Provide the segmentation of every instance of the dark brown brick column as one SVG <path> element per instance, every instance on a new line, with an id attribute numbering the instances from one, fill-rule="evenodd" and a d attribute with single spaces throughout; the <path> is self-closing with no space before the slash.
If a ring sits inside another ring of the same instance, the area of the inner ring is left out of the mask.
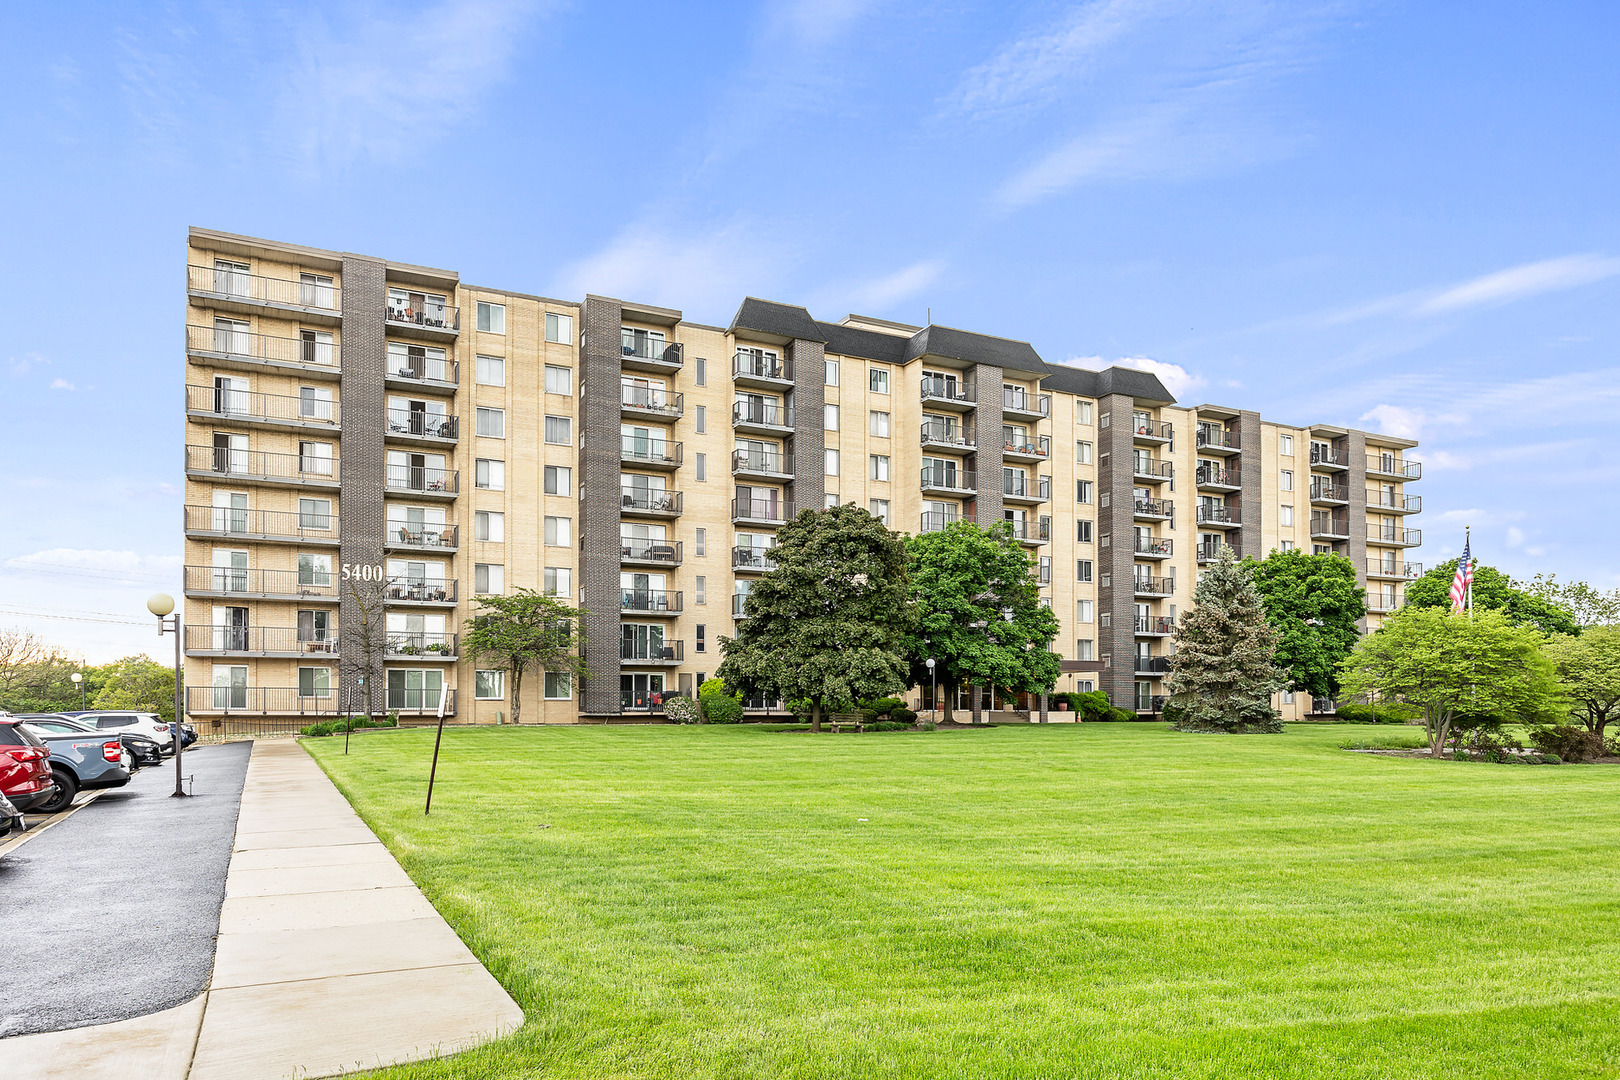
<path id="1" fill-rule="evenodd" d="M 794 339 L 784 351 L 792 366 L 794 385 L 791 395 L 794 433 L 791 437 L 790 451 L 794 457 L 794 476 L 789 495 L 793 512 L 805 509 L 821 510 L 824 506 L 827 484 L 824 470 L 825 347 L 821 342 Z M 840 461 L 840 473 L 852 467 L 850 462 Z"/>
<path id="2" fill-rule="evenodd" d="M 1235 495 L 1241 523 L 1236 554 L 1241 558 L 1263 559 L 1267 553 L 1263 548 L 1262 509 L 1266 488 L 1263 463 L 1260 413 L 1252 411 L 1241 411 L 1238 418 L 1240 491 Z"/>
<path id="3" fill-rule="evenodd" d="M 1134 610 L 1133 456 L 1134 398 L 1116 394 L 1099 399 L 1097 522 L 1099 653 L 1109 655 L 1111 664 L 1100 672 L 1099 688 L 1105 690 L 1117 707 L 1134 707 Z M 1100 625 L 1105 612 L 1110 622 L 1106 630 Z M 1103 418 L 1108 417 L 1108 427 L 1101 428 Z"/>
<path id="4" fill-rule="evenodd" d="M 580 359 L 581 399 L 580 403 L 581 433 L 578 534 L 581 593 L 587 649 L 587 674 L 578 697 L 581 715 L 606 716 L 620 714 L 619 680 L 620 664 L 620 439 L 621 305 L 616 301 L 588 295 L 583 308 Z"/>
<path id="5" fill-rule="evenodd" d="M 369 665 L 360 648 L 360 633 L 365 621 L 356 593 L 342 579 L 342 565 L 385 567 L 382 542 L 385 528 L 384 485 L 386 457 L 383 439 L 385 428 L 385 267 L 380 260 L 345 255 L 342 268 L 341 294 L 340 383 L 339 513 L 341 528 L 339 566 L 334 570 L 341 592 L 339 615 L 340 687 L 355 690 L 355 704 L 362 709 L 358 677 L 363 674 L 372 687 L 374 709 L 386 709 L 386 690 L 380 641 L 385 627 L 381 586 L 362 581 L 355 584 L 372 612 L 373 657 Z"/>
<path id="6" fill-rule="evenodd" d="M 1365 595 L 1367 583 L 1368 502 L 1367 479 L 1367 450 L 1365 433 L 1352 430 L 1344 441 L 1350 467 L 1343 482 L 1348 486 L 1348 533 L 1347 554 L 1354 564 L 1358 583 Z M 1366 619 L 1362 618 L 1359 625 L 1366 631 Z"/>
<path id="7" fill-rule="evenodd" d="M 1004 370 L 1000 367 L 977 365 L 971 371 L 977 402 L 974 419 L 976 450 L 973 459 L 978 493 L 975 499 L 976 519 L 979 525 L 988 526 L 1002 520 L 1004 507 L 1003 468 L 1003 386 Z"/>

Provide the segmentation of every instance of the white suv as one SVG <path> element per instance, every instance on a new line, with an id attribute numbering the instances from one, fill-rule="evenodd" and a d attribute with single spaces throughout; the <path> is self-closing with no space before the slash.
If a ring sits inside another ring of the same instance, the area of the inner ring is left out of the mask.
<path id="1" fill-rule="evenodd" d="M 173 737 L 170 727 L 155 714 L 131 712 L 109 712 L 69 715 L 72 719 L 100 730 L 129 731 L 145 735 L 157 742 L 161 751 L 166 754 L 173 754 Z"/>

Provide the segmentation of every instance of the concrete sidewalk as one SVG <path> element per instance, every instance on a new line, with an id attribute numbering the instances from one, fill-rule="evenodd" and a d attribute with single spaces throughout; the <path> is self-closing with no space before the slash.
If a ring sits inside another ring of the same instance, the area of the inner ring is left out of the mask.
<path id="1" fill-rule="evenodd" d="M 286 743 L 256 743 L 249 763 L 221 915 L 212 979 L 203 997 L 161 1013 L 109 1025 L 0 1040 L 0 1073 L 10 1079 L 137 1077 L 153 1080 L 267 1080 L 320 1077 L 455 1052 L 514 1030 L 524 1021 L 521 1011 L 441 918 L 301 747 Z"/>

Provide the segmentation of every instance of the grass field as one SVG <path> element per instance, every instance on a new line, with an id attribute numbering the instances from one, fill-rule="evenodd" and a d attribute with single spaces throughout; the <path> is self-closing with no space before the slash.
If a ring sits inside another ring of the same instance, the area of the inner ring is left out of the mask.
<path id="1" fill-rule="evenodd" d="M 452 925 L 524 1008 L 529 1023 L 513 1037 L 452 1059 L 385 1071 L 385 1077 L 931 1077 L 1366 1077 L 1613 1077 L 1620 1067 L 1620 767 L 1506 766 L 1379 757 L 1337 749 L 1357 728 L 1292 726 L 1280 736 L 1194 736 L 1151 725 L 1065 725 L 833 737 L 745 728 L 566 727 L 447 731 L 433 816 L 421 815 L 432 732 L 358 736 L 347 759 L 340 739 L 305 742 Z"/>

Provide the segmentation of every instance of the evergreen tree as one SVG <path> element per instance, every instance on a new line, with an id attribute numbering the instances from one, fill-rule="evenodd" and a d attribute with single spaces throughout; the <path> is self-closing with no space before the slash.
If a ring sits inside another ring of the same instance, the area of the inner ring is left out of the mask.
<path id="1" fill-rule="evenodd" d="M 1181 616 L 1174 631 L 1174 651 L 1167 688 L 1171 698 L 1166 712 L 1174 717 L 1177 730 L 1208 732 L 1281 732 L 1281 718 L 1271 704 L 1271 695 L 1285 686 L 1286 674 L 1274 664 L 1277 639 L 1253 580 L 1251 565 L 1235 563 L 1232 549 L 1223 547 L 1220 559 L 1204 573 L 1195 590 L 1193 608 Z"/>

